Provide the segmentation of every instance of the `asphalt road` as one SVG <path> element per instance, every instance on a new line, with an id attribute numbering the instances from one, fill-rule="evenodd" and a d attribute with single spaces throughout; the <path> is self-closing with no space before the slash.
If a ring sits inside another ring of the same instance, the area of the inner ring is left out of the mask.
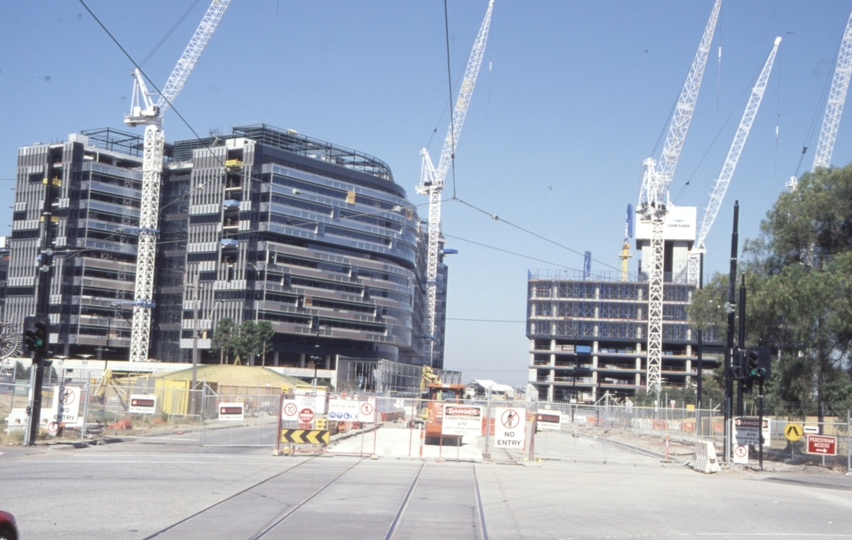
<path id="1" fill-rule="evenodd" d="M 261 538 L 433 539 L 708 538 L 852 538 L 852 477 L 837 474 L 815 476 L 767 474 L 729 470 L 713 475 L 698 474 L 687 467 L 628 452 L 601 441 L 554 434 L 541 441 L 543 460 L 526 466 L 486 461 L 477 463 L 389 457 L 371 459 L 344 455 L 273 457 L 268 447 L 202 447 L 195 444 L 158 443 L 135 441 L 83 448 L 2 448 L 0 456 L 0 508 L 10 511 L 18 518 L 24 539 Z"/>

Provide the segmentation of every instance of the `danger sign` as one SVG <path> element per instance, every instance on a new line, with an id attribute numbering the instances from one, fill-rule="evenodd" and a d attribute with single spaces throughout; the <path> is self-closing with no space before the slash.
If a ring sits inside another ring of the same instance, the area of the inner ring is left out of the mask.
<path id="1" fill-rule="evenodd" d="M 525 440 L 525 409 L 513 408 L 498 407 L 494 409 L 497 420 L 495 424 L 495 443 L 496 447 L 505 448 L 522 448 Z"/>
<path id="2" fill-rule="evenodd" d="M 472 435 L 482 435 L 482 411 L 481 407 L 475 406 L 466 406 L 447 404 L 443 404 L 442 435 L 453 435 L 457 436 Z"/>
<path id="3" fill-rule="evenodd" d="M 156 395 L 135 395 L 131 394 L 129 403 L 128 412 L 138 414 L 154 414 L 156 411 Z"/>
<path id="4" fill-rule="evenodd" d="M 243 403 L 238 402 L 234 403 L 220 403 L 218 407 L 219 415 L 218 419 L 221 421 L 240 421 L 244 420 L 244 407 Z"/>
<path id="5" fill-rule="evenodd" d="M 561 430 L 561 411 L 547 410 L 539 410 L 536 414 L 536 431 L 551 430 Z"/>

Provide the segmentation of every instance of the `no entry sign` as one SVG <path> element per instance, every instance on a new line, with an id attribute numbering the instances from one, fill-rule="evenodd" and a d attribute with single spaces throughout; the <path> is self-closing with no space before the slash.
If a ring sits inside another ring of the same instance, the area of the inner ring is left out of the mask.
<path id="1" fill-rule="evenodd" d="M 495 446 L 502 448 L 523 448 L 525 437 L 525 409 L 519 408 L 512 408 L 496 407 L 495 412 L 496 422 L 494 423 L 495 429 Z"/>

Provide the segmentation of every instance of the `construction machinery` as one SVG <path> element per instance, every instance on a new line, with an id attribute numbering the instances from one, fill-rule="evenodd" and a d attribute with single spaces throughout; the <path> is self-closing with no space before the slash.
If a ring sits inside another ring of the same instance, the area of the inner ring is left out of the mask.
<path id="1" fill-rule="evenodd" d="M 728 153 L 720 174 L 714 185 L 708 204 L 703 216 L 698 236 L 688 254 L 688 283 L 697 287 L 700 283 L 701 260 L 705 251 L 705 240 L 715 220 L 728 187 L 737 165 L 738 161 L 763 97 L 781 38 L 777 37 L 754 86 L 737 131 Z"/>
<path id="2" fill-rule="evenodd" d="M 852 73 L 852 12 L 849 18 L 842 38 L 834 75 L 813 165 L 813 171 L 820 167 L 829 167 L 844 104 Z"/>
<path id="3" fill-rule="evenodd" d="M 432 364 L 434 352 L 436 317 L 439 248 L 441 232 L 441 197 L 447 172 L 455 156 L 455 152 L 483 58 L 493 9 L 494 0 L 490 0 L 485 16 L 472 49 L 437 167 L 433 165 L 427 149 L 421 150 L 422 162 L 420 183 L 416 188 L 417 193 L 429 196 L 427 271 L 427 309 L 429 349 L 428 363 Z"/>
<path id="4" fill-rule="evenodd" d="M 643 163 L 643 176 L 637 209 L 637 217 L 651 230 L 650 249 L 648 308 L 647 357 L 646 391 L 659 390 L 662 383 L 661 369 L 662 353 L 664 270 L 664 235 L 668 200 L 668 187 L 675 171 L 694 110 L 722 1 L 716 0 L 706 27 L 677 103 L 659 163 L 648 157 Z"/>
<path id="5" fill-rule="evenodd" d="M 153 299 L 161 176 L 163 165 L 165 136 L 162 128 L 163 116 L 177 97 L 229 4 L 231 0 L 213 0 L 201 22 L 174 69 L 155 103 L 145 83 L 141 70 L 137 68 L 133 73 L 134 83 L 130 113 L 125 118 L 125 123 L 129 126 L 145 125 L 143 164 L 143 178 L 138 233 L 137 264 L 129 361 L 146 361 L 148 357 L 152 311 L 154 304 Z"/>
<path id="6" fill-rule="evenodd" d="M 621 281 L 626 282 L 628 278 L 628 261 L 631 256 L 629 239 L 633 237 L 633 221 L 634 217 L 632 204 L 627 204 L 627 216 L 624 231 L 624 240 L 621 253 L 619 257 L 621 260 Z"/>
<path id="7" fill-rule="evenodd" d="M 442 382 L 439 376 L 433 372 L 429 366 L 423 366 L 421 381 L 421 399 L 426 403 L 421 403 L 418 416 L 415 420 L 415 424 L 424 424 L 426 444 L 444 444 L 461 446 L 462 437 L 456 436 L 442 435 L 443 405 L 449 403 L 462 403 L 466 386 L 462 384 Z"/>

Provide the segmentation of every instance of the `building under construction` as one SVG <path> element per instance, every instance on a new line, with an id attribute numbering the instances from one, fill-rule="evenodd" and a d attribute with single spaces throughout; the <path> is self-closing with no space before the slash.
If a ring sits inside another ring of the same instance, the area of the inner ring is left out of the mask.
<path id="1" fill-rule="evenodd" d="M 529 271 L 527 301 L 527 336 L 530 340 L 530 354 L 528 394 L 540 400 L 594 402 L 606 394 L 618 398 L 647 390 L 648 278 L 637 281 L 623 281 L 596 275 L 585 279 L 584 273 L 558 270 Z M 696 334 L 687 324 L 687 310 L 694 287 L 687 284 L 685 278 L 672 280 L 672 274 L 667 272 L 664 290 L 662 376 L 664 385 L 684 388 L 694 386 L 697 373 Z M 704 356 L 703 370 L 711 370 L 717 366 L 716 358 Z M 714 336 L 705 334 L 705 341 L 714 342 Z"/>
<path id="2" fill-rule="evenodd" d="M 265 365 L 335 369 L 338 356 L 368 361 L 386 360 L 416 365 L 429 362 L 425 273 L 426 227 L 385 163 L 367 154 L 267 125 L 235 127 L 231 134 L 168 144 L 162 177 L 150 357 L 158 361 L 190 362 L 195 348 L 204 362 L 219 362 L 211 340 L 218 320 L 269 321 L 276 332 Z M 90 355 L 113 360 L 127 360 L 130 344 L 142 182 L 142 137 L 108 128 L 72 134 L 66 141 L 24 147 L 19 150 L 13 231 L 11 237 L 4 318 L 18 324 L 35 311 L 36 264 L 43 226 L 40 220 L 47 181 L 54 187 L 53 265 L 50 295 L 51 351 L 62 356 Z M 446 268 L 441 260 L 433 367 L 443 368 Z"/>

